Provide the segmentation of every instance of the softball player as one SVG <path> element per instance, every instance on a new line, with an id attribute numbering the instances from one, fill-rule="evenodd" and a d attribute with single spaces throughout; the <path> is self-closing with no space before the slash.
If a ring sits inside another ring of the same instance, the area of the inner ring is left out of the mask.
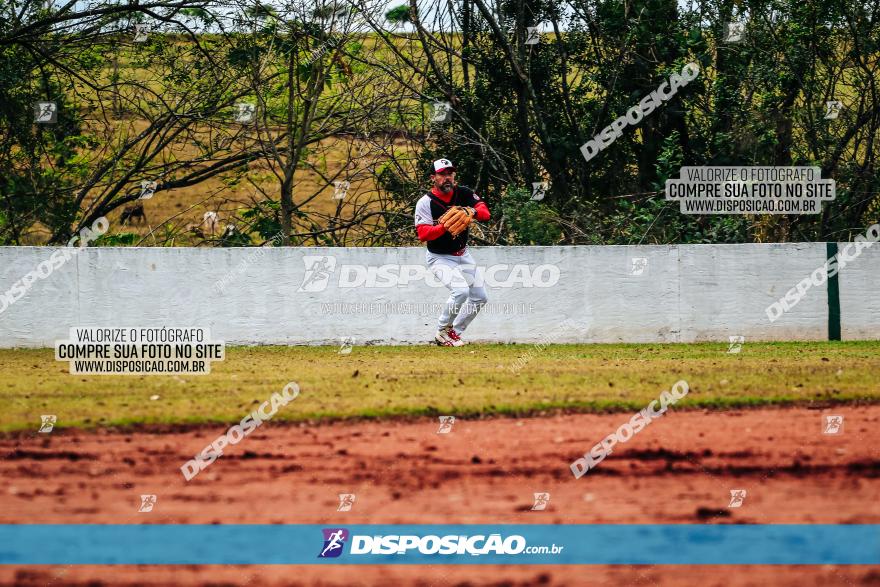
<path id="1" fill-rule="evenodd" d="M 465 344 L 460 336 L 487 301 L 487 294 L 476 274 L 477 267 L 467 247 L 468 227 L 473 220 L 486 222 L 491 216 L 485 203 L 469 188 L 457 185 L 455 178 L 455 166 L 447 159 L 440 159 L 433 162 L 431 174 L 432 189 L 418 200 L 415 210 L 415 224 L 419 240 L 427 243 L 426 261 L 429 268 L 451 292 L 438 320 L 438 331 L 435 336 L 435 342 L 441 346 L 461 346 Z"/>

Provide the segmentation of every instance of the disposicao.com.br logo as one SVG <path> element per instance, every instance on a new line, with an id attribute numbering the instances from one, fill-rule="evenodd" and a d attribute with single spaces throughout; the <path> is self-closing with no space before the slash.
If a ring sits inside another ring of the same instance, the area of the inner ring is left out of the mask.
<path id="1" fill-rule="evenodd" d="M 331 278 L 336 274 L 335 288 L 385 288 L 404 287 L 417 282 L 423 282 L 430 287 L 443 287 L 460 279 L 470 279 L 466 274 L 459 275 L 451 268 L 442 264 L 431 269 L 419 264 L 392 264 L 376 265 L 346 264 L 338 266 L 335 256 L 307 256 L 303 257 L 304 273 L 298 292 L 322 292 L 331 284 Z M 523 287 L 547 288 L 558 284 L 561 272 L 557 265 L 545 264 L 533 266 L 525 264 L 496 264 L 489 266 L 471 266 L 475 271 L 474 285 L 502 288 Z"/>
<path id="2" fill-rule="evenodd" d="M 432 534 L 422 536 L 418 535 L 351 535 L 346 528 L 322 529 L 323 537 L 323 547 L 317 558 L 337 558 L 343 553 L 345 542 L 351 537 L 350 555 L 405 555 L 412 551 L 426 555 L 468 555 L 475 556 L 495 554 L 502 555 L 537 554 L 560 554 L 565 547 L 554 544 L 547 546 L 528 546 L 524 537 L 516 534 L 504 537 L 500 534 L 494 533 L 487 535 L 448 535 L 440 536 Z"/>

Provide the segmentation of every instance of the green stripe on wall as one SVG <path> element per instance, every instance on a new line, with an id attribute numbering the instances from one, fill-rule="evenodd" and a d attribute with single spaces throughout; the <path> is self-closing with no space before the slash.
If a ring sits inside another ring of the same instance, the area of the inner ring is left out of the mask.
<path id="1" fill-rule="evenodd" d="M 828 340 L 841 340 L 841 318 L 839 288 L 839 271 L 832 276 L 829 275 L 827 281 L 828 315 Z M 838 246 L 837 242 L 828 242 L 826 245 L 826 257 L 828 261 L 838 253 Z"/>

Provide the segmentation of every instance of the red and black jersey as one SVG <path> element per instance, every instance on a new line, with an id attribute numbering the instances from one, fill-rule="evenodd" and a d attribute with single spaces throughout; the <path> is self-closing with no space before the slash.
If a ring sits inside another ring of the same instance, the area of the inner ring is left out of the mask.
<path id="1" fill-rule="evenodd" d="M 437 219 L 450 208 L 454 206 L 471 207 L 476 211 L 475 220 L 480 221 L 488 220 L 490 216 L 488 208 L 484 202 L 470 188 L 463 186 L 456 186 L 451 193 L 443 193 L 433 189 L 418 200 L 415 211 L 415 224 L 419 233 L 420 240 L 426 241 L 429 252 L 440 254 L 454 254 L 462 252 L 467 247 L 468 229 L 453 238 L 442 225 L 437 224 Z"/>

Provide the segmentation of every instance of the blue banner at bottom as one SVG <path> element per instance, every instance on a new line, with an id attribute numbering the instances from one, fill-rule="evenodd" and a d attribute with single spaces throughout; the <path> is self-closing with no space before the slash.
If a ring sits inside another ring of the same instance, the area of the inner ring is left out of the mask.
<path id="1" fill-rule="evenodd" d="M 58 564 L 254 564 L 524 564 L 578 565 L 601 564 L 701 565 L 712 564 L 880 564 L 880 525 L 484 525 L 0 525 L 0 565 Z"/>

